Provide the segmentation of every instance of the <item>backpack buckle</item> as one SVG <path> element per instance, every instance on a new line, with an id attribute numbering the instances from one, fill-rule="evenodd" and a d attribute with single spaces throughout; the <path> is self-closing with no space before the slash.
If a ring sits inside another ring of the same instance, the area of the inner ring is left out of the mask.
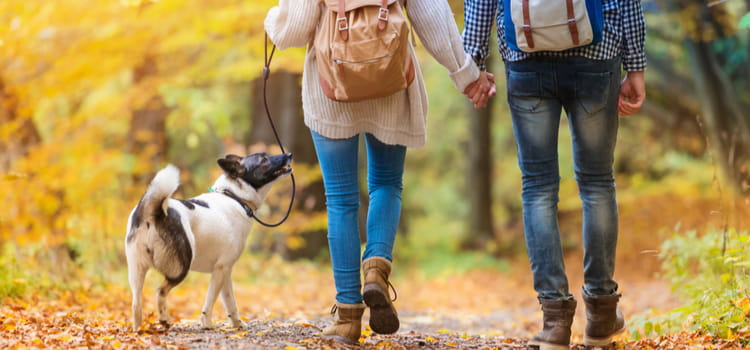
<path id="1" fill-rule="evenodd" d="M 345 17 L 338 17 L 337 20 L 337 26 L 339 31 L 345 31 L 349 29 L 348 24 L 347 18 Z"/>
<path id="2" fill-rule="evenodd" d="M 379 8 L 378 20 L 385 21 L 387 22 L 389 17 L 389 9 L 381 7 L 382 8 Z"/>

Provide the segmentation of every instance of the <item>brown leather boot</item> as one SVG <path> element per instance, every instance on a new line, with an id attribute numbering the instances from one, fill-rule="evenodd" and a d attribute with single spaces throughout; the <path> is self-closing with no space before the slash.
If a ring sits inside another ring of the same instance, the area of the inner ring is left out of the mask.
<path id="1" fill-rule="evenodd" d="M 400 325 L 397 313 L 392 303 L 395 299 L 391 300 L 388 289 L 389 287 L 393 288 L 388 279 L 391 271 L 391 263 L 387 259 L 380 257 L 372 257 L 363 261 L 364 281 L 363 295 L 364 301 L 370 309 L 370 318 L 369 325 L 374 332 L 382 334 L 388 334 L 395 333 L 398 329 Z"/>
<path id="2" fill-rule="evenodd" d="M 583 290 L 583 298 L 586 308 L 587 324 L 584 335 L 584 344 L 587 349 L 602 348 L 611 345 L 613 337 L 624 332 L 626 328 L 624 318 L 617 305 L 621 295 L 617 294 L 605 296 L 590 296 Z"/>
<path id="3" fill-rule="evenodd" d="M 365 304 L 350 304 L 336 303 L 331 312 L 334 317 L 334 323 L 323 329 L 322 334 L 323 338 L 331 339 L 348 344 L 358 344 L 361 333 L 361 319 L 365 309 Z"/>
<path id="4" fill-rule="evenodd" d="M 543 329 L 532 337 L 528 343 L 529 349 L 548 350 L 569 350 L 570 339 L 571 335 L 571 327 L 577 303 L 575 299 L 561 300 L 555 300 L 538 298 L 542 307 L 543 315 Z"/>

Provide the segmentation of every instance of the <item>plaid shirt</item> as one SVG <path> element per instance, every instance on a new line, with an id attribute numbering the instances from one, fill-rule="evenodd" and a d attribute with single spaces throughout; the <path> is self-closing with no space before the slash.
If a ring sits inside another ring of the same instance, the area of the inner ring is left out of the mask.
<path id="1" fill-rule="evenodd" d="M 464 10 L 465 28 L 463 34 L 464 50 L 473 57 L 480 69 L 485 70 L 489 51 L 488 41 L 493 22 L 496 17 L 499 50 L 504 60 L 509 61 L 518 61 L 535 55 L 580 56 L 592 59 L 603 60 L 621 56 L 623 60 L 623 66 L 626 71 L 642 71 L 646 69 L 645 46 L 645 23 L 641 6 L 640 0 L 603 0 L 604 20 L 604 29 L 602 41 L 593 45 L 556 52 L 551 51 L 528 53 L 513 50 L 508 47 L 504 40 L 504 29 L 503 0 L 464 0 Z"/>

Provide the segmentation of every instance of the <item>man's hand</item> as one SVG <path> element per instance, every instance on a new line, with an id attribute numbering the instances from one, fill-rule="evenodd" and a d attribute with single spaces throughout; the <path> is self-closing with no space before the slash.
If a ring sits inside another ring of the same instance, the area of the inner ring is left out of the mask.
<path id="1" fill-rule="evenodd" d="M 487 105 L 488 99 L 496 94 L 494 75 L 485 71 L 481 71 L 478 79 L 467 86 L 464 93 L 471 101 L 476 109 L 484 108 Z"/>
<path id="2" fill-rule="evenodd" d="M 621 83 L 618 104 L 618 113 L 623 116 L 628 116 L 638 112 L 646 98 L 644 76 L 644 71 L 633 71 L 628 73 Z"/>

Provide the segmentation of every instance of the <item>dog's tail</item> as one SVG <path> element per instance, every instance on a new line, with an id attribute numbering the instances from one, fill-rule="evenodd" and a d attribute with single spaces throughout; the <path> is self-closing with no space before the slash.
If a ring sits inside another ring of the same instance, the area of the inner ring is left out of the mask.
<path id="1" fill-rule="evenodd" d="M 179 186 L 179 172 L 178 168 L 170 164 L 158 172 L 153 179 L 139 204 L 144 206 L 142 209 L 144 213 L 153 214 L 158 207 L 167 216 L 168 203 L 168 199 L 172 196 Z"/>

